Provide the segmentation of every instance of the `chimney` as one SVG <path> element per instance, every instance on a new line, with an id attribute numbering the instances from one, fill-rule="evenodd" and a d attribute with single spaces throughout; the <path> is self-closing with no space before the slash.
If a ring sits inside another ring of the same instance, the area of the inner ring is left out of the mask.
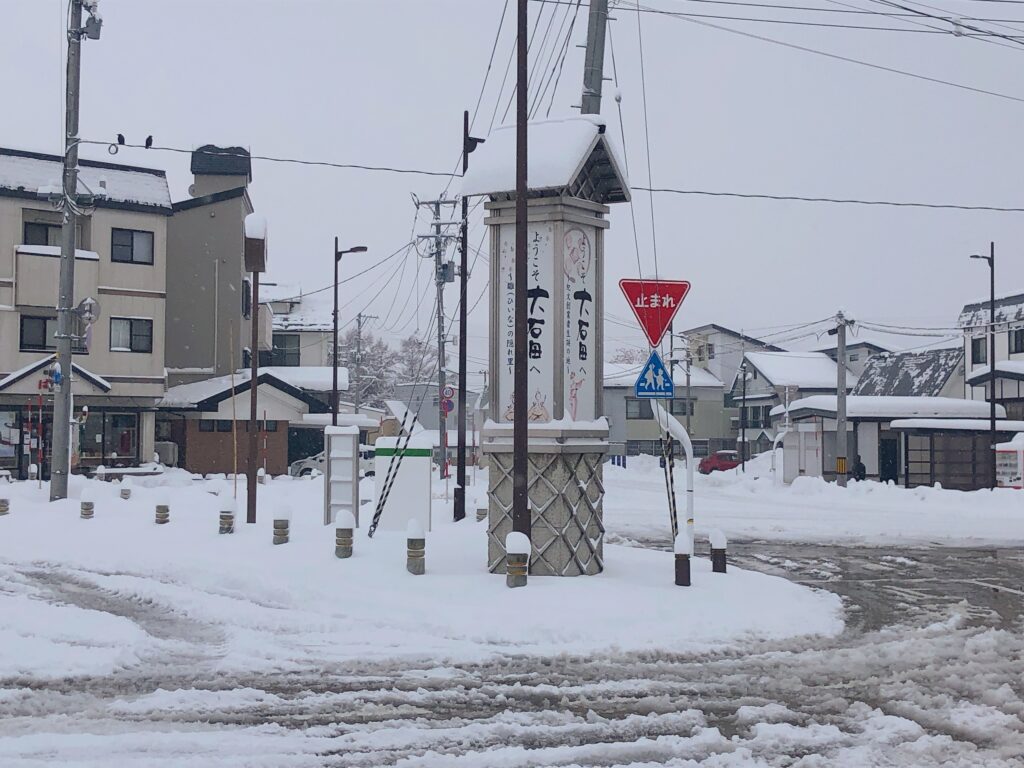
<path id="1" fill-rule="evenodd" d="M 194 176 L 194 182 L 189 188 L 189 193 L 194 197 L 200 197 L 214 193 L 246 186 L 251 179 L 251 161 L 249 151 L 242 147 L 221 147 L 211 144 L 206 144 L 193 151 L 191 158 L 191 171 Z"/>

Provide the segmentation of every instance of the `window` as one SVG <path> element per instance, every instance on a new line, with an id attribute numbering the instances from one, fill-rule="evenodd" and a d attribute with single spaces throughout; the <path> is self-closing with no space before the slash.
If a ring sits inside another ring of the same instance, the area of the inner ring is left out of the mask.
<path id="1" fill-rule="evenodd" d="M 210 419 L 199 419 L 199 432 L 215 432 L 215 421 Z"/>
<path id="2" fill-rule="evenodd" d="M 152 353 L 152 341 L 153 321 L 149 319 L 123 318 L 111 318 L 110 331 L 110 351 Z"/>
<path id="3" fill-rule="evenodd" d="M 138 438 L 138 414 L 122 414 L 107 414 L 107 420 L 105 446 L 105 454 L 115 460 L 113 466 L 123 466 L 125 462 L 134 460 L 137 454 Z"/>
<path id="4" fill-rule="evenodd" d="M 646 420 L 653 419 L 653 410 L 650 401 L 631 398 L 626 398 L 626 418 L 633 420 Z"/>
<path id="5" fill-rule="evenodd" d="M 277 432 L 278 428 L 278 421 L 274 420 L 265 420 L 263 423 L 263 431 L 270 433 L 271 432 Z"/>
<path id="6" fill-rule="evenodd" d="M 707 346 L 707 358 L 710 360 L 715 358 L 715 346 L 713 343 L 709 343 L 705 346 Z"/>
<path id="7" fill-rule="evenodd" d="M 53 317 L 42 317 L 22 316 L 20 327 L 20 351 L 39 351 L 54 350 L 56 346 L 55 336 L 57 328 L 57 320 Z"/>
<path id="8" fill-rule="evenodd" d="M 1024 353 L 1024 329 L 1016 329 L 1009 332 L 1010 340 L 1009 338 L 1010 352 L 1011 354 Z"/>
<path id="9" fill-rule="evenodd" d="M 674 399 L 672 402 L 672 413 L 675 415 L 687 415 L 694 416 L 694 400 L 678 399 Z"/>
<path id="10" fill-rule="evenodd" d="M 23 245 L 59 246 L 61 245 L 62 229 L 61 225 L 38 222 L 25 222 L 23 229 Z"/>
<path id="11" fill-rule="evenodd" d="M 242 313 L 243 319 L 251 319 L 252 301 L 252 286 L 251 281 L 246 277 L 242 282 Z"/>
<path id="12" fill-rule="evenodd" d="M 221 419 L 216 421 L 216 431 L 224 433 L 232 431 L 232 420 Z"/>
<path id="13" fill-rule="evenodd" d="M 858 361 L 860 356 L 859 353 L 850 353 L 847 359 L 851 362 L 856 362 Z"/>
<path id="14" fill-rule="evenodd" d="M 300 366 L 300 338 L 298 334 L 284 334 L 274 333 L 272 339 L 271 365 L 278 366 Z"/>
<path id="15" fill-rule="evenodd" d="M 972 364 L 983 364 L 987 363 L 987 337 L 979 337 L 971 339 L 971 358 Z"/>
<path id="16" fill-rule="evenodd" d="M 153 250 L 153 232 L 114 228 L 112 232 L 111 245 L 111 261 L 119 263 L 131 263 L 152 265 L 154 261 Z"/>

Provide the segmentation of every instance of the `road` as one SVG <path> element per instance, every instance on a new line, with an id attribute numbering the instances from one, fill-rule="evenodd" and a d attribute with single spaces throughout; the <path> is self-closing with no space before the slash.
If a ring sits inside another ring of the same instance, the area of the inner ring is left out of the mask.
<path id="1" fill-rule="evenodd" d="M 46 765 L 117 766 L 605 766 L 762 765 L 1024 766 L 1024 554 L 1008 549 L 857 547 L 754 541 L 732 543 L 731 562 L 839 593 L 848 608 L 848 628 L 839 638 L 750 643 L 714 654 L 615 654 L 545 658 L 511 655 L 495 661 L 430 668 L 406 663 L 356 664 L 286 674 L 225 677 L 216 672 L 216 634 L 154 604 L 115 604 L 81 578 L 74 584 L 44 572 L 61 600 L 133 617 L 150 632 L 197 637 L 211 649 L 210 657 L 173 658 L 114 676 L 60 681 L 0 680 L 0 764 L 12 768 Z"/>

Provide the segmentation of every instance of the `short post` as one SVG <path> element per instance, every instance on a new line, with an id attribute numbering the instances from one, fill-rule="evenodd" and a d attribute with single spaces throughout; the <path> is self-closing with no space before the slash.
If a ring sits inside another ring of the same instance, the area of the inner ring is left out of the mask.
<path id="1" fill-rule="evenodd" d="M 87 520 L 92 519 L 94 515 L 94 504 L 92 490 L 89 488 L 84 488 L 80 495 L 80 517 Z"/>
<path id="2" fill-rule="evenodd" d="M 233 499 L 225 494 L 220 504 L 219 521 L 219 534 L 233 534 L 236 505 Z"/>
<path id="3" fill-rule="evenodd" d="M 131 477 L 126 476 L 121 480 L 120 498 L 124 500 L 130 500 L 133 485 Z"/>
<path id="4" fill-rule="evenodd" d="M 260 466 L 257 471 L 257 483 L 263 486 L 266 482 L 266 470 Z"/>
<path id="5" fill-rule="evenodd" d="M 479 507 L 476 512 L 476 519 L 478 523 L 486 519 L 488 514 L 488 507 Z"/>
<path id="6" fill-rule="evenodd" d="M 37 464 L 31 463 L 28 468 L 28 480 L 36 480 L 38 476 L 39 469 Z"/>
<path id="7" fill-rule="evenodd" d="M 336 517 L 336 541 L 335 554 L 338 559 L 346 559 L 352 557 L 353 551 L 353 543 L 355 523 L 355 519 L 351 511 L 347 509 L 340 510 Z"/>
<path id="8" fill-rule="evenodd" d="M 273 526 L 273 545 L 289 543 L 291 512 L 290 508 L 286 506 L 281 506 L 274 515 Z"/>
<path id="9" fill-rule="evenodd" d="M 101 464 L 96 467 L 95 472 L 95 478 L 100 481 L 106 481 L 106 470 L 105 466 Z"/>
<path id="10" fill-rule="evenodd" d="M 675 564 L 675 584 L 678 586 L 691 586 L 691 566 L 690 562 L 692 553 L 692 546 L 690 538 L 686 531 L 680 531 L 677 535 L 674 542 Z"/>
<path id="11" fill-rule="evenodd" d="M 425 534 L 422 526 L 418 520 L 414 518 L 407 524 L 407 569 L 410 574 L 422 576 L 425 572 Z"/>
<path id="12" fill-rule="evenodd" d="M 529 560 L 531 549 L 530 539 L 524 533 L 514 531 L 508 534 L 505 541 L 506 557 L 506 585 L 510 588 L 523 587 L 527 585 L 528 579 Z"/>
<path id="13" fill-rule="evenodd" d="M 9 512 L 9 498 L 3 496 L 0 500 L 0 516 L 7 515 Z"/>
<path id="14" fill-rule="evenodd" d="M 710 534 L 712 569 L 713 573 L 726 573 L 727 567 L 727 559 L 726 555 L 727 541 L 725 534 L 720 529 L 713 529 Z"/>
<path id="15" fill-rule="evenodd" d="M 169 494 L 165 491 L 160 491 L 156 501 L 155 512 L 155 523 L 160 525 L 169 523 Z"/>

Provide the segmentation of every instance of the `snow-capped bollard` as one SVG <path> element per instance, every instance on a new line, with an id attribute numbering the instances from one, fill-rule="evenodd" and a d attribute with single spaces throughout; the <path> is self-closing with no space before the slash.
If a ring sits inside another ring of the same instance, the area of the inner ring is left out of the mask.
<path id="1" fill-rule="evenodd" d="M 289 543 L 291 511 L 288 506 L 284 505 L 277 510 L 274 516 L 273 525 L 273 545 Z"/>
<path id="2" fill-rule="evenodd" d="M 155 523 L 160 525 L 169 523 L 169 494 L 163 490 L 158 493 L 155 509 Z"/>
<path id="3" fill-rule="evenodd" d="M 9 509 L 10 503 L 9 498 L 4 497 L 0 499 L 0 516 L 9 514 Z"/>
<path id="4" fill-rule="evenodd" d="M 525 587 L 528 582 L 528 567 L 531 548 L 531 541 L 524 533 L 512 531 L 508 534 L 505 541 L 506 557 L 506 584 L 508 588 Z"/>
<path id="5" fill-rule="evenodd" d="M 38 465 L 34 463 L 31 463 L 28 468 L 28 480 L 36 480 L 38 476 Z"/>
<path id="6" fill-rule="evenodd" d="M 674 546 L 675 560 L 675 584 L 678 586 L 691 586 L 691 570 L 690 563 L 692 552 L 692 545 L 689 536 L 684 530 L 676 535 Z"/>
<path id="7" fill-rule="evenodd" d="M 257 483 L 263 486 L 266 482 L 266 470 L 260 466 L 257 471 Z"/>
<path id="8" fill-rule="evenodd" d="M 124 500 L 130 500 L 133 485 L 131 477 L 124 477 L 121 483 L 120 494 L 120 498 Z"/>
<path id="9" fill-rule="evenodd" d="M 353 542 L 355 523 L 355 519 L 352 513 L 347 509 L 343 509 L 336 515 L 336 541 L 335 554 L 338 559 L 346 559 L 352 557 L 353 551 Z"/>
<path id="10" fill-rule="evenodd" d="M 95 470 L 94 475 L 97 480 L 104 481 L 106 480 L 106 467 L 102 464 L 97 466 Z"/>
<path id="11" fill-rule="evenodd" d="M 486 519 L 488 514 L 488 507 L 482 507 L 477 509 L 476 514 L 476 519 L 478 523 Z"/>
<path id="12" fill-rule="evenodd" d="M 219 517 L 219 534 L 233 534 L 234 530 L 234 522 L 236 505 L 233 499 L 229 496 L 225 496 L 221 499 Z"/>
<path id="13" fill-rule="evenodd" d="M 90 488 L 84 488 L 80 494 L 80 515 L 81 519 L 92 519 L 94 515 L 94 504 L 92 492 Z"/>
<path id="14" fill-rule="evenodd" d="M 414 575 L 423 575 L 425 571 L 425 534 L 421 523 L 415 518 L 408 522 L 407 529 L 407 571 Z"/>
<path id="15" fill-rule="evenodd" d="M 713 529 L 710 534 L 712 569 L 714 573 L 726 573 L 727 567 L 726 548 L 727 550 L 727 540 L 725 535 L 720 529 Z"/>

